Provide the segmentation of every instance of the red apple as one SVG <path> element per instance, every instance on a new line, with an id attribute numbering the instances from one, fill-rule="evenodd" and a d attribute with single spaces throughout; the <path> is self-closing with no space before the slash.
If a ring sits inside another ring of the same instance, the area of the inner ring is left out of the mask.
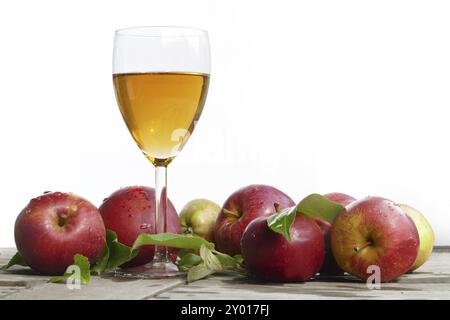
<path id="1" fill-rule="evenodd" d="M 231 195 L 224 203 L 216 221 L 214 235 L 215 233 L 215 243 L 219 251 L 232 255 L 240 254 L 240 241 L 243 233 L 248 224 L 256 218 L 270 215 L 276 211 L 276 207 L 280 210 L 296 205 L 291 198 L 281 191 L 273 187 L 265 185 L 249 185 L 238 190 Z"/>
<path id="2" fill-rule="evenodd" d="M 154 234 L 156 232 L 155 227 L 155 192 L 153 188 L 142 186 L 133 186 L 120 189 L 116 191 L 103 201 L 99 209 L 106 227 L 116 233 L 119 241 L 126 245 L 131 246 L 139 235 L 142 233 Z M 128 268 L 143 265 L 153 260 L 155 250 L 154 246 L 148 245 L 139 248 L 139 253 L 135 258 L 121 266 Z M 176 233 L 181 233 L 177 211 L 169 199 L 168 206 L 167 217 L 168 221 L 167 232 Z M 168 249 L 172 254 L 172 259 L 176 258 L 174 249 Z"/>
<path id="3" fill-rule="evenodd" d="M 367 272 L 369 266 L 374 265 L 380 268 L 381 282 L 387 282 L 393 280 L 408 271 L 416 260 L 420 243 L 418 233 L 414 223 L 408 215 L 393 201 L 379 197 L 367 197 L 367 198 L 354 202 L 347 207 L 345 212 L 338 215 L 333 223 L 331 231 L 331 240 L 332 250 L 337 262 L 342 269 L 362 279 L 367 279 L 371 274 Z"/>
<path id="4" fill-rule="evenodd" d="M 51 275 L 62 275 L 69 265 L 73 264 L 73 258 L 75 254 L 81 254 L 87 257 L 91 263 L 94 263 L 101 253 L 105 244 L 105 228 L 101 217 L 96 207 L 86 200 L 73 194 L 54 192 L 45 194 L 31 200 L 29 204 L 22 210 L 15 222 L 15 240 L 18 251 L 28 265 L 35 270 L 41 273 Z"/>
<path id="5" fill-rule="evenodd" d="M 351 203 L 356 200 L 356 199 L 346 194 L 337 192 L 332 192 L 334 193 L 329 193 L 324 195 L 327 199 L 335 202 L 345 207 Z"/>
<path id="6" fill-rule="evenodd" d="M 249 274 L 263 280 L 270 281 L 282 282 L 305 281 L 311 278 L 319 271 L 324 259 L 325 245 L 324 238 L 320 229 L 313 219 L 303 215 L 298 214 L 290 228 L 291 242 L 287 240 L 281 235 L 271 230 L 268 226 L 266 217 L 259 218 L 251 222 L 246 229 L 241 240 L 242 255 Z"/>
<path id="7" fill-rule="evenodd" d="M 345 272 L 340 268 L 335 259 L 331 248 L 330 233 L 332 225 L 327 221 L 323 219 L 315 217 L 314 219 L 317 224 L 321 230 L 324 238 L 325 244 L 325 256 L 324 261 L 319 271 L 320 275 L 341 275 Z"/>

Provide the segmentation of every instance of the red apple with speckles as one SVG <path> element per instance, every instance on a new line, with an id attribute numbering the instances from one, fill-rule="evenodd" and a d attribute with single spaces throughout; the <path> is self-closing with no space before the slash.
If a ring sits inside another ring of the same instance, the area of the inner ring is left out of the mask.
<path id="1" fill-rule="evenodd" d="M 357 199 L 354 198 L 346 194 L 337 192 L 332 192 L 334 193 L 329 193 L 324 195 L 327 199 L 335 202 L 345 207 Z"/>
<path id="2" fill-rule="evenodd" d="M 334 220 L 331 231 L 331 243 L 334 256 L 339 266 L 347 272 L 365 280 L 373 273 L 367 273 L 369 265 L 379 266 L 381 282 L 390 282 L 409 270 L 416 260 L 420 244 L 418 231 L 412 220 L 399 205 L 390 200 L 379 197 L 368 197 L 352 203 L 346 207 L 346 211 L 338 215 Z"/>
<path id="3" fill-rule="evenodd" d="M 325 248 L 324 238 L 320 229 L 313 218 L 308 217 L 298 213 L 290 229 L 291 243 L 280 234 L 273 231 L 268 227 L 266 217 L 259 218 L 252 221 L 248 226 L 243 234 L 241 242 L 242 254 L 245 265 L 250 275 L 265 281 L 286 282 L 306 281 L 312 278 L 319 270 L 324 260 Z"/>
<path id="4" fill-rule="evenodd" d="M 16 219 L 14 232 L 17 250 L 28 265 L 35 270 L 41 273 L 51 275 L 62 275 L 69 265 L 73 264 L 73 255 L 78 254 L 86 256 L 92 265 L 100 255 L 105 245 L 105 228 L 98 209 L 87 200 L 70 193 L 53 192 L 45 194 L 31 200 L 28 205 L 24 208 Z"/>
<path id="5" fill-rule="evenodd" d="M 252 220 L 261 217 L 266 217 L 276 212 L 276 209 L 281 210 L 295 205 L 294 201 L 283 192 L 273 187 L 265 185 L 249 185 L 238 190 L 231 195 L 225 202 L 217 218 L 214 231 L 216 248 L 220 251 L 231 255 L 235 255 L 241 253 L 240 243 L 242 235 L 245 229 Z"/>
<path id="6" fill-rule="evenodd" d="M 155 192 L 153 188 L 142 186 L 132 186 L 117 190 L 104 200 L 99 209 L 106 227 L 116 233 L 119 241 L 125 245 L 132 246 L 137 237 L 142 233 L 154 234 L 156 232 L 155 227 Z M 145 264 L 153 260 L 155 249 L 153 245 L 147 245 L 140 248 L 137 256 L 121 266 L 126 268 L 138 266 Z M 181 233 L 178 215 L 176 210 L 172 203 L 168 199 L 167 222 L 168 220 L 167 232 L 174 233 Z M 169 252 L 171 256 L 172 260 L 176 259 L 176 250 L 169 247 Z"/>

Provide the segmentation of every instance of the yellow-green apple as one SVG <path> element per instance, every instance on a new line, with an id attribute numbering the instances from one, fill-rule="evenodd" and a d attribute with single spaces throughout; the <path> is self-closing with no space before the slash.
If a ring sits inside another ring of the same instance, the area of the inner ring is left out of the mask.
<path id="1" fill-rule="evenodd" d="M 408 271 L 414 263 L 418 253 L 420 241 L 416 226 L 412 220 L 399 205 L 390 200 L 379 197 L 368 197 L 352 203 L 346 207 L 346 211 L 338 215 L 334 220 L 331 231 L 331 245 L 334 256 L 339 266 L 345 271 L 362 279 L 366 279 L 372 275 L 367 268 L 373 265 L 379 267 L 381 283 L 393 280 Z"/>
<path id="2" fill-rule="evenodd" d="M 334 193 L 329 193 L 324 195 L 327 199 L 335 202 L 345 207 L 351 203 L 356 200 L 356 199 L 346 194 L 337 192 L 332 192 Z"/>
<path id="3" fill-rule="evenodd" d="M 414 222 L 417 228 L 419 234 L 420 242 L 419 252 L 417 257 L 413 265 L 409 271 L 415 270 L 425 263 L 431 254 L 434 246 L 435 238 L 434 233 L 429 223 L 423 214 L 416 209 L 410 206 L 403 204 L 399 205 Z"/>
<path id="4" fill-rule="evenodd" d="M 117 190 L 104 200 L 99 209 L 104 222 L 107 229 L 114 231 L 117 235 L 118 241 L 128 246 L 132 246 L 137 237 L 142 233 L 154 234 L 156 231 L 155 224 L 155 189 L 143 186 L 132 186 Z M 121 266 L 125 268 L 139 266 L 147 263 L 153 260 L 155 249 L 153 245 L 147 245 L 139 248 L 139 252 L 136 257 Z M 173 233 L 180 233 L 180 228 L 178 215 L 175 208 L 168 198 L 167 217 L 167 231 Z M 169 248 L 169 252 L 172 260 L 176 260 L 176 250 Z M 164 222 L 160 221 L 161 225 Z"/>
<path id="5" fill-rule="evenodd" d="M 44 194 L 31 200 L 28 205 L 24 208 L 16 219 L 14 233 L 17 250 L 29 266 L 40 273 L 51 275 L 62 275 L 69 265 L 73 264 L 73 258 L 76 253 L 86 256 L 93 264 L 101 253 L 105 245 L 105 227 L 99 212 L 97 208 L 87 200 L 70 193 L 53 192 Z"/>
<path id="6" fill-rule="evenodd" d="M 319 270 L 324 260 L 325 248 L 324 238 L 320 229 L 313 218 L 308 217 L 298 213 L 290 229 L 291 242 L 289 242 L 284 236 L 271 230 L 267 224 L 267 217 L 263 217 L 255 219 L 248 225 L 243 234 L 241 242 L 242 254 L 244 259 L 244 263 L 250 275 L 265 281 L 287 282 L 300 281 L 305 281 L 313 277 Z"/>
<path id="7" fill-rule="evenodd" d="M 199 236 L 209 241 L 214 241 L 214 228 L 216 220 L 221 208 L 218 204 L 206 199 L 196 199 L 187 203 L 180 212 L 180 224 L 182 233 L 187 234 L 191 234 Z"/>
<path id="8" fill-rule="evenodd" d="M 216 222 L 214 233 L 215 243 L 218 250 L 231 255 L 235 255 L 240 253 L 240 240 L 245 229 L 250 222 L 255 219 L 264 216 L 266 217 L 279 210 L 294 206 L 295 204 L 292 199 L 283 192 L 273 187 L 265 185 L 249 185 L 238 190 L 231 194 L 223 205 Z"/>

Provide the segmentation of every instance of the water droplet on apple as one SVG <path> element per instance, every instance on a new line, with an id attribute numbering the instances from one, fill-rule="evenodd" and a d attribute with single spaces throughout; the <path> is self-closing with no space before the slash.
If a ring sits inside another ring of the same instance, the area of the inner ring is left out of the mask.
<path id="1" fill-rule="evenodd" d="M 140 225 L 140 229 L 147 229 L 151 227 L 151 225 L 146 223 Z"/>

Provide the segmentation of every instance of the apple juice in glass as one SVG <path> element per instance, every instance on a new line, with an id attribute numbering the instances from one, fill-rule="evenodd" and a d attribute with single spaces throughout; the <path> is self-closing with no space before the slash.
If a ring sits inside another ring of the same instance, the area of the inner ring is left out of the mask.
<path id="1" fill-rule="evenodd" d="M 191 135 L 203 109 L 208 89 L 210 68 L 209 42 L 207 32 L 200 29 L 175 27 L 137 27 L 119 30 L 115 32 L 113 66 L 113 80 L 116 97 L 121 113 L 131 135 L 142 152 L 155 167 L 156 230 L 159 234 L 167 231 L 167 215 L 165 211 L 167 200 L 167 167 L 182 149 Z M 119 276 L 146 278 L 163 278 L 177 276 L 181 274 L 169 258 L 166 248 L 158 249 L 152 262 L 146 265 L 116 272 Z"/>

